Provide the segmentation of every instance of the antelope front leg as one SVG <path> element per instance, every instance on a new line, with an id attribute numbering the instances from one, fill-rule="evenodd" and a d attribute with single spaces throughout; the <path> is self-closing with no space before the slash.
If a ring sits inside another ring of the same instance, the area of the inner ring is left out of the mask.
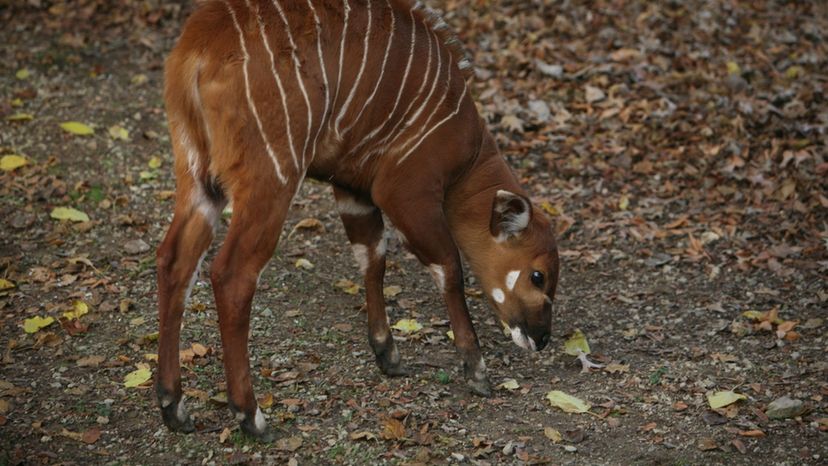
<path id="1" fill-rule="evenodd" d="M 211 279 L 215 296 L 223 349 L 229 406 L 236 416 L 244 433 L 261 441 L 270 442 L 273 436 L 257 403 L 251 381 L 248 350 L 250 312 L 252 300 L 260 273 L 273 254 L 292 197 L 293 189 L 290 185 L 276 191 L 258 187 L 248 182 L 243 188 L 251 191 L 233 194 L 234 211 L 227 237 L 211 267 Z"/>
<path id="2" fill-rule="evenodd" d="M 470 317 L 464 295 L 463 274 L 459 253 L 450 233 L 440 202 L 417 200 L 410 198 L 396 202 L 392 199 L 384 200 L 387 205 L 379 204 L 405 239 L 408 247 L 430 271 L 446 303 L 450 322 L 454 336 L 454 343 L 462 360 L 466 382 L 474 393 L 483 396 L 489 396 L 491 391 L 480 349 L 479 342 Z M 410 204 L 418 207 L 415 216 L 405 207 Z M 406 192 L 400 188 L 394 192 Z"/>
<path id="3" fill-rule="evenodd" d="M 191 204 L 190 190 L 192 182 L 188 180 L 183 180 L 177 196 L 177 206 L 173 221 L 166 234 L 164 239 L 157 252 L 157 284 L 159 304 L 159 328 L 158 371 L 155 382 L 157 395 L 165 425 L 173 431 L 188 432 L 194 431 L 194 425 L 184 406 L 182 397 L 179 355 L 179 343 L 183 312 L 189 288 L 194 280 L 198 265 L 213 237 L 213 225 L 221 206 L 206 205 L 200 206 Z"/>
<path id="4" fill-rule="evenodd" d="M 386 242 L 383 236 L 384 226 L 381 212 L 369 199 L 360 197 L 346 190 L 335 187 L 334 192 L 339 212 L 349 240 L 351 242 L 355 258 L 364 276 L 367 299 L 366 300 L 369 343 L 373 350 L 378 364 L 383 373 L 390 376 L 399 376 L 408 374 L 401 364 L 401 358 L 390 331 L 383 292 L 383 282 L 385 270 L 385 262 Z"/>

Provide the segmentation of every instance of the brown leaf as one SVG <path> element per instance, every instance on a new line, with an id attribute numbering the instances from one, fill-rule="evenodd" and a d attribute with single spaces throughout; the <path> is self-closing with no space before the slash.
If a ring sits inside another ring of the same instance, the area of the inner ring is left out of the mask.
<path id="1" fill-rule="evenodd" d="M 688 407 L 688 405 L 682 401 L 681 402 L 680 400 L 675 402 L 672 406 L 673 410 L 679 412 L 686 410 Z"/>
<path id="2" fill-rule="evenodd" d="M 388 440 L 402 440 L 405 436 L 405 426 L 398 420 L 387 416 L 383 421 L 381 425 L 381 438 Z"/>
<path id="3" fill-rule="evenodd" d="M 753 429 L 755 430 L 739 431 L 739 435 L 746 437 L 765 437 L 766 434 L 762 431 L 757 429 Z"/>
<path id="4" fill-rule="evenodd" d="M 375 440 L 377 439 L 376 435 L 370 432 L 366 431 L 360 431 L 358 432 L 353 432 L 349 435 L 350 439 L 354 441 L 365 440 Z"/>
<path id="5" fill-rule="evenodd" d="M 94 427 L 82 433 L 81 442 L 88 444 L 93 444 L 99 440 L 101 436 L 101 431 L 98 427 Z"/>
<path id="6" fill-rule="evenodd" d="M 78 367 L 98 367 L 105 359 L 106 357 L 99 355 L 86 356 L 88 357 L 79 358 L 76 363 Z"/>
<path id="7" fill-rule="evenodd" d="M 294 452 L 300 448 L 303 444 L 303 440 L 301 436 L 292 436 L 294 437 L 283 438 L 278 440 L 275 445 L 276 449 L 284 451 Z"/>
<path id="8" fill-rule="evenodd" d="M 746 447 L 743 442 L 739 439 L 732 439 L 731 444 L 742 454 L 746 454 L 747 450 Z"/>
<path id="9" fill-rule="evenodd" d="M 700 450 L 705 451 L 713 450 L 719 448 L 715 440 L 711 438 L 702 438 L 697 445 Z"/>

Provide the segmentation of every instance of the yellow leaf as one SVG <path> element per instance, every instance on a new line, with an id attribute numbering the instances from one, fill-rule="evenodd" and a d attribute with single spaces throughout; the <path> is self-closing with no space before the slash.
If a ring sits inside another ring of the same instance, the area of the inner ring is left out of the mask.
<path id="1" fill-rule="evenodd" d="M 76 300 L 73 305 L 73 309 L 64 313 L 63 316 L 69 320 L 78 319 L 89 312 L 88 306 L 84 301 Z"/>
<path id="2" fill-rule="evenodd" d="M 343 291 L 348 294 L 355 295 L 359 293 L 360 287 L 359 285 L 355 283 L 350 280 L 344 278 L 339 280 L 335 284 L 335 286 Z"/>
<path id="3" fill-rule="evenodd" d="M 77 222 L 87 222 L 90 220 L 87 214 L 84 213 L 73 208 L 61 207 L 57 207 L 52 210 L 50 215 L 52 219 L 65 220 L 69 220 Z"/>
<path id="4" fill-rule="evenodd" d="M 11 105 L 14 107 L 19 107 L 23 106 L 23 102 L 22 99 L 18 98 L 16 98 L 11 101 Z"/>
<path id="5" fill-rule="evenodd" d="M 6 120 L 11 121 L 28 121 L 33 120 L 34 116 L 33 115 L 29 113 L 20 112 L 14 114 L 7 117 L 6 116 Z"/>
<path id="6" fill-rule="evenodd" d="M 413 319 L 401 319 L 391 327 L 404 333 L 413 333 L 422 330 L 423 326 Z"/>
<path id="7" fill-rule="evenodd" d="M 15 75 L 18 80 L 25 80 L 29 78 L 31 74 L 29 70 L 25 68 L 18 70 Z"/>
<path id="8" fill-rule="evenodd" d="M 554 443 L 556 444 L 562 441 L 562 436 L 560 432 L 556 429 L 549 427 L 544 427 L 544 435 Z"/>
<path id="9" fill-rule="evenodd" d="M 391 285 L 386 287 L 383 289 L 383 295 L 387 298 L 392 298 L 399 294 L 402 290 L 400 286 L 395 285 Z"/>
<path id="10" fill-rule="evenodd" d="M 4 171 L 11 171 L 16 169 L 27 164 L 28 162 L 25 158 L 19 155 L 14 154 L 3 156 L 0 160 L 0 168 Z"/>
<path id="11" fill-rule="evenodd" d="M 452 341 L 454 341 L 455 338 L 454 333 L 452 330 L 448 330 L 446 333 L 447 337 Z"/>
<path id="12" fill-rule="evenodd" d="M 788 68 L 785 73 L 786 78 L 791 79 L 796 79 L 804 74 L 804 68 L 798 65 L 795 65 Z"/>
<path id="13" fill-rule="evenodd" d="M 712 409 L 717 409 L 732 404 L 740 400 L 748 398 L 745 395 L 739 394 L 732 391 L 719 391 L 714 393 L 707 396 L 708 402 Z"/>
<path id="14" fill-rule="evenodd" d="M 129 140 L 129 131 L 119 125 L 114 125 L 109 128 L 108 131 L 109 134 L 112 139 L 127 141 Z"/>
<path id="15" fill-rule="evenodd" d="M 511 391 L 520 388 L 520 386 L 516 380 L 514 379 L 507 379 L 496 387 Z"/>
<path id="16" fill-rule="evenodd" d="M 543 201 L 541 204 L 541 208 L 551 216 L 558 216 L 562 213 L 561 212 L 558 208 L 553 205 L 548 201 Z"/>
<path id="17" fill-rule="evenodd" d="M 547 393 L 546 397 L 550 402 L 553 407 L 557 407 L 568 413 L 583 413 L 588 412 L 591 407 L 590 404 L 580 399 L 567 394 L 561 391 L 554 390 Z"/>
<path id="18" fill-rule="evenodd" d="M 95 132 L 91 127 L 83 123 L 74 121 L 60 123 L 60 126 L 63 130 L 72 134 L 83 136 L 91 135 Z"/>
<path id="19" fill-rule="evenodd" d="M 308 260 L 303 258 L 298 258 L 295 263 L 295 267 L 299 269 L 310 270 L 314 269 L 314 264 L 312 263 Z"/>
<path id="20" fill-rule="evenodd" d="M 143 364 L 139 364 L 139 369 L 136 370 L 126 375 L 124 379 L 124 387 L 130 388 L 137 387 L 149 381 L 152 375 L 151 371 L 147 365 Z"/>
<path id="21" fill-rule="evenodd" d="M 566 354 L 573 356 L 578 356 L 581 354 L 590 354 L 590 348 L 587 339 L 580 329 L 576 329 L 571 337 L 565 342 L 564 347 Z"/>
<path id="22" fill-rule="evenodd" d="M 6 279 L 2 278 L 0 278 L 0 290 L 3 290 L 16 287 L 14 283 Z"/>
<path id="23" fill-rule="evenodd" d="M 622 195 L 622 196 L 619 201 L 619 209 L 622 210 L 626 210 L 629 206 L 629 197 L 626 195 Z"/>
<path id="24" fill-rule="evenodd" d="M 266 394 L 262 396 L 259 400 L 259 407 L 262 408 L 266 409 L 271 407 L 272 406 L 274 402 L 274 398 L 272 393 L 266 393 Z"/>
<path id="25" fill-rule="evenodd" d="M 760 321 L 764 315 L 764 313 L 760 311 L 753 310 L 743 312 L 743 317 L 753 320 Z"/>
<path id="26" fill-rule="evenodd" d="M 134 75 L 131 79 L 131 83 L 134 85 L 140 85 L 145 83 L 148 81 L 148 77 L 144 74 L 136 74 L 138 75 Z"/>
<path id="27" fill-rule="evenodd" d="M 144 355 L 144 359 L 148 361 L 158 362 L 158 354 L 156 353 L 147 353 L 145 354 Z"/>
<path id="28" fill-rule="evenodd" d="M 728 74 L 733 75 L 737 75 L 741 74 L 741 69 L 738 63 L 737 63 L 733 61 L 728 61 L 726 65 Z"/>
<path id="29" fill-rule="evenodd" d="M 44 318 L 39 316 L 35 316 L 35 317 L 24 320 L 24 331 L 29 334 L 36 333 L 37 331 L 50 325 L 54 322 L 54 318 L 48 316 Z"/>
<path id="30" fill-rule="evenodd" d="M 160 157 L 156 156 L 152 156 L 148 162 L 148 166 L 152 169 L 156 169 L 160 168 L 162 164 L 162 160 Z"/>

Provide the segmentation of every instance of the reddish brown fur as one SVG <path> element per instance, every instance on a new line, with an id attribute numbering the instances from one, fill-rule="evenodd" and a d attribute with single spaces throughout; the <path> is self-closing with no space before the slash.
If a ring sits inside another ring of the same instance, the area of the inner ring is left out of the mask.
<path id="1" fill-rule="evenodd" d="M 520 331 L 540 349 L 548 340 L 551 302 L 557 281 L 557 255 L 550 225 L 543 215 L 532 208 L 480 119 L 466 88 L 462 54 L 438 17 L 403 0 L 373 0 L 369 26 L 367 0 L 351 1 L 340 81 L 339 56 L 345 17 L 344 4 L 331 0 L 313 0 L 322 34 L 306 1 L 279 1 L 290 29 L 290 37 L 273 0 L 205 1 L 190 18 L 167 62 L 165 95 L 176 160 L 177 193 L 174 220 L 158 252 L 160 337 L 157 388 L 165 422 L 173 429 L 188 431 L 194 428 L 181 403 L 178 341 L 186 289 L 202 255 L 211 242 L 217 216 L 228 200 L 233 201 L 234 213 L 226 239 L 210 269 L 219 318 L 230 406 L 240 415 L 245 433 L 267 438 L 266 428 L 256 417 L 257 407 L 251 383 L 247 349 L 250 306 L 259 274 L 272 254 L 289 206 L 305 174 L 332 183 L 348 237 L 364 262 L 370 341 L 382 371 L 392 375 L 404 373 L 386 318 L 382 287 L 384 269 L 383 212 L 406 238 L 410 248 L 444 285 L 442 290 L 468 382 L 476 393 L 489 393 L 478 341 L 464 300 L 460 250 L 488 292 L 501 287 L 504 274 L 514 270 L 527 271 L 505 301 L 494 304 L 500 318 Z M 538 289 L 527 278 L 533 269 L 549 276 Z M 361 79 L 363 44 L 370 25 L 369 50 Z M 517 212 L 496 213 L 505 201 L 518 206 Z M 394 15 L 392 53 L 384 55 Z M 409 55 L 412 27 L 416 33 L 413 54 Z M 272 62 L 261 32 L 263 26 L 273 57 Z M 294 53 L 300 66 L 297 80 Z M 325 63 L 319 64 L 319 46 Z"/>

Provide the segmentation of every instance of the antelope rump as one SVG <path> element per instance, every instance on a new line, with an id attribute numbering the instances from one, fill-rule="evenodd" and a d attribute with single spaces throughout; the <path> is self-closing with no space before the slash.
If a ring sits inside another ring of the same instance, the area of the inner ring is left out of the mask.
<path id="1" fill-rule="evenodd" d="M 468 385 L 476 394 L 487 395 L 490 391 L 484 362 L 464 297 L 461 251 L 489 298 L 499 319 L 509 326 L 515 344 L 536 351 L 547 345 L 551 329 L 551 306 L 558 278 L 558 256 L 552 227 L 543 214 L 530 203 L 477 112 L 465 81 L 472 67 L 442 18 L 420 4 L 407 0 L 208 0 L 197 5 L 165 65 L 165 99 L 175 157 L 176 193 L 174 217 L 157 254 L 160 331 L 156 388 L 164 422 L 172 430 L 190 432 L 195 427 L 183 404 L 179 360 L 179 340 L 185 301 L 227 201 L 232 201 L 233 213 L 226 238 L 210 268 L 220 327 L 229 404 L 246 434 L 265 440 L 272 438 L 252 388 L 248 354 L 249 313 L 259 274 L 273 254 L 290 204 L 306 175 L 332 184 L 337 207 L 365 281 L 369 341 L 381 371 L 391 376 L 405 373 L 389 327 L 382 290 L 385 265 L 384 215 L 395 226 L 406 245 L 428 269 L 443 296 Z"/>

